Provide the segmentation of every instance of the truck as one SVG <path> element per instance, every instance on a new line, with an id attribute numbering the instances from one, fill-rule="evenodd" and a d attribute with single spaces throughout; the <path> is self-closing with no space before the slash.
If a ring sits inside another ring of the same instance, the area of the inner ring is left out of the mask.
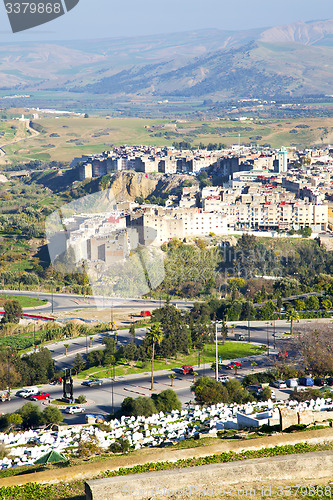
<path id="1" fill-rule="evenodd" d="M 141 317 L 147 317 L 151 316 L 151 314 L 149 310 L 142 310 L 140 314 Z"/>
<path id="2" fill-rule="evenodd" d="M 26 399 L 30 397 L 39 393 L 39 390 L 37 386 L 31 386 L 33 387 L 28 387 L 17 391 L 16 395 L 19 397 L 25 398 Z"/>
<path id="3" fill-rule="evenodd" d="M 11 400 L 10 391 L 0 391 L 0 396 L 1 402 L 11 401 L 9 400 Z"/>

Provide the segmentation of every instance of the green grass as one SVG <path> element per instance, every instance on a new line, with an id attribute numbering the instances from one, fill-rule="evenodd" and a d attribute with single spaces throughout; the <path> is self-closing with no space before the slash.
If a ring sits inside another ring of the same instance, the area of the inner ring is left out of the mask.
<path id="1" fill-rule="evenodd" d="M 30 351 L 34 344 L 34 332 L 29 332 L 27 333 L 18 333 L 6 336 L 0 337 L 0 345 L 10 346 L 11 347 L 17 349 L 19 354 L 24 354 L 25 351 Z M 36 345 L 40 345 L 43 335 L 43 331 L 35 331 L 35 341 Z"/>
<path id="2" fill-rule="evenodd" d="M 231 359 L 257 355 L 265 352 L 265 348 L 242 342 L 227 342 L 223 345 L 219 344 L 218 349 L 218 353 L 222 360 L 226 360 Z M 190 355 L 179 355 L 173 359 L 155 359 L 154 364 L 154 371 L 178 368 L 185 364 L 194 365 L 198 365 L 198 351 L 191 350 Z M 141 361 L 132 366 L 128 363 L 116 366 L 115 371 L 115 376 L 122 376 L 126 374 L 149 373 L 151 366 L 150 360 L 142 368 Z M 91 377 L 101 378 L 105 378 L 112 375 L 112 366 L 106 367 L 92 367 L 81 372 L 78 376 L 79 380 Z M 201 354 L 201 364 L 211 363 L 215 362 L 215 345 L 207 343 L 204 350 Z"/>
<path id="3" fill-rule="evenodd" d="M 35 298 L 33 297 L 29 297 L 18 295 L 12 295 L 0 294 L 0 299 L 11 300 L 17 300 L 20 304 L 22 308 L 33 307 L 38 307 L 47 303 L 47 300 Z"/>
<path id="4" fill-rule="evenodd" d="M 274 147 L 288 146 L 294 143 L 309 146 L 318 142 L 323 133 L 322 126 L 328 129 L 327 143 L 332 135 L 330 119 L 326 118 L 307 118 L 308 129 L 298 129 L 296 134 L 288 133 L 304 120 L 297 118 L 288 120 L 270 119 L 262 119 L 245 122 L 217 121 L 189 121 L 177 124 L 176 130 L 170 136 L 169 119 L 115 118 L 108 118 L 97 116 L 91 116 L 87 119 L 80 117 L 61 117 L 57 119 L 41 116 L 39 122 L 47 132 L 37 136 L 28 136 L 29 140 L 8 144 L 16 137 L 26 137 L 26 131 L 22 129 L 15 131 L 9 127 L 13 124 L 23 126 L 19 122 L 8 121 L 1 124 L 2 128 L 6 133 L 1 139 L 0 143 L 4 144 L 8 159 L 15 161 L 26 161 L 33 158 L 47 160 L 51 156 L 53 160 L 70 161 L 76 156 L 80 156 L 84 153 L 100 153 L 108 148 L 110 144 L 118 145 L 127 144 L 141 144 L 161 146 L 171 145 L 173 141 L 180 141 L 188 138 L 192 144 L 215 142 L 222 142 L 228 145 L 235 143 L 240 129 L 241 142 L 249 142 L 251 136 L 262 136 L 258 144 L 269 143 Z M 50 150 L 50 154 L 42 148 L 51 142 L 49 135 L 56 132 L 60 137 L 52 137 L 52 143 L 55 147 Z M 68 143 L 69 137 L 77 138 L 85 144 Z M 107 130 L 108 135 L 94 136 L 95 134 Z M 226 131 L 219 131 L 218 128 L 226 128 Z M 154 129 L 154 126 L 162 126 Z"/>

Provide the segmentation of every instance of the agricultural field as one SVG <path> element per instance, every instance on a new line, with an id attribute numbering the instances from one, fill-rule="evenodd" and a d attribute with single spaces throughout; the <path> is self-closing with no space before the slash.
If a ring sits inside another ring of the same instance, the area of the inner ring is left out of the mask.
<path id="1" fill-rule="evenodd" d="M 45 161 L 51 160 L 71 162 L 74 157 L 92 153 L 98 153 L 111 148 L 111 145 L 134 144 L 157 145 L 157 146 L 170 145 L 174 142 L 187 141 L 193 146 L 200 144 L 221 143 L 226 145 L 255 143 L 264 145 L 269 144 L 273 147 L 289 146 L 308 147 L 333 142 L 333 120 L 329 118 L 304 118 L 285 120 L 271 120 L 257 119 L 245 121 L 220 120 L 212 121 L 200 121 L 127 118 L 119 118 L 90 116 L 86 119 L 82 116 L 41 116 L 36 122 L 41 129 L 40 134 L 33 134 L 27 130 L 22 130 L 24 123 L 12 120 L 0 122 L 0 136 L 3 131 L 0 143 L 6 154 L 0 158 L 0 164 L 27 162 L 34 159 Z M 11 129 L 14 123 L 17 129 Z M 16 143 L 12 141 L 23 138 Z"/>

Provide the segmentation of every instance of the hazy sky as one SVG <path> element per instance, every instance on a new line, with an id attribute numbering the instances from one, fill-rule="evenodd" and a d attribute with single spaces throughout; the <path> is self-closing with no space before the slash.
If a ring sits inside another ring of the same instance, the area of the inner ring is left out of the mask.
<path id="1" fill-rule="evenodd" d="M 107 0 L 80 0 L 79 4 L 71 11 L 65 15 L 38 28 L 15 34 L 11 32 L 4 5 L 1 1 L 0 12 L 2 21 L 0 36 L 0 41 L 12 42 L 26 40 L 35 40 L 44 41 L 72 39 L 86 39 L 176 32 L 209 28 L 229 29 L 234 30 L 270 26 L 298 21 L 306 21 L 333 18 L 333 0 L 199 0 L 123 0 L 119 1 Z"/>

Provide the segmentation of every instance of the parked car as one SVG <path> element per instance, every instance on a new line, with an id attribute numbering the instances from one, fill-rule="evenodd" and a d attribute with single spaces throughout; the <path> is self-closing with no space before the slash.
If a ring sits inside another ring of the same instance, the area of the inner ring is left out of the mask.
<path id="1" fill-rule="evenodd" d="M 71 414 L 80 413 L 84 413 L 85 411 L 86 410 L 82 407 L 78 406 L 70 406 L 65 409 L 65 411 L 66 413 Z"/>
<path id="2" fill-rule="evenodd" d="M 257 384 L 253 384 L 255 385 L 246 386 L 245 389 L 250 392 L 257 394 L 260 394 L 262 391 L 263 390 L 261 385 Z"/>
<path id="3" fill-rule="evenodd" d="M 285 382 L 288 388 L 293 388 L 298 387 L 298 380 L 293 378 L 289 378 L 291 379 L 287 379 Z"/>
<path id="4" fill-rule="evenodd" d="M 237 367 L 238 368 L 242 367 L 241 366 L 241 362 L 232 362 L 228 364 L 225 367 L 226 369 L 231 370 Z"/>
<path id="5" fill-rule="evenodd" d="M 230 376 L 223 375 L 225 376 L 220 376 L 218 379 L 219 382 L 224 383 L 228 382 L 230 380 L 229 377 Z"/>
<path id="6" fill-rule="evenodd" d="M 193 366 L 191 365 L 184 365 L 180 368 L 180 372 L 184 375 L 189 374 L 193 374 Z"/>
<path id="7" fill-rule="evenodd" d="M 299 384 L 303 386 L 313 386 L 314 384 L 314 380 L 310 377 L 307 376 L 299 378 Z"/>
<path id="8" fill-rule="evenodd" d="M 283 381 L 281 380 L 277 380 L 272 383 L 273 387 L 275 387 L 279 389 L 286 388 L 287 388 L 287 384 Z"/>
<path id="9" fill-rule="evenodd" d="M 101 379 L 89 379 L 91 380 L 83 381 L 81 385 L 90 386 L 88 387 L 97 386 L 101 386 L 103 384 L 103 380 Z"/>
<path id="10" fill-rule="evenodd" d="M 314 385 L 322 387 L 322 386 L 326 385 L 326 381 L 325 378 L 321 377 L 318 377 L 314 379 Z"/>
<path id="11" fill-rule="evenodd" d="M 333 377 L 328 377 L 326 380 L 327 385 L 329 386 L 333 386 Z"/>
<path id="12" fill-rule="evenodd" d="M 49 398 L 50 396 L 50 394 L 45 392 L 38 392 L 40 393 L 30 396 L 30 400 L 34 401 L 39 400 L 44 400 Z"/>

